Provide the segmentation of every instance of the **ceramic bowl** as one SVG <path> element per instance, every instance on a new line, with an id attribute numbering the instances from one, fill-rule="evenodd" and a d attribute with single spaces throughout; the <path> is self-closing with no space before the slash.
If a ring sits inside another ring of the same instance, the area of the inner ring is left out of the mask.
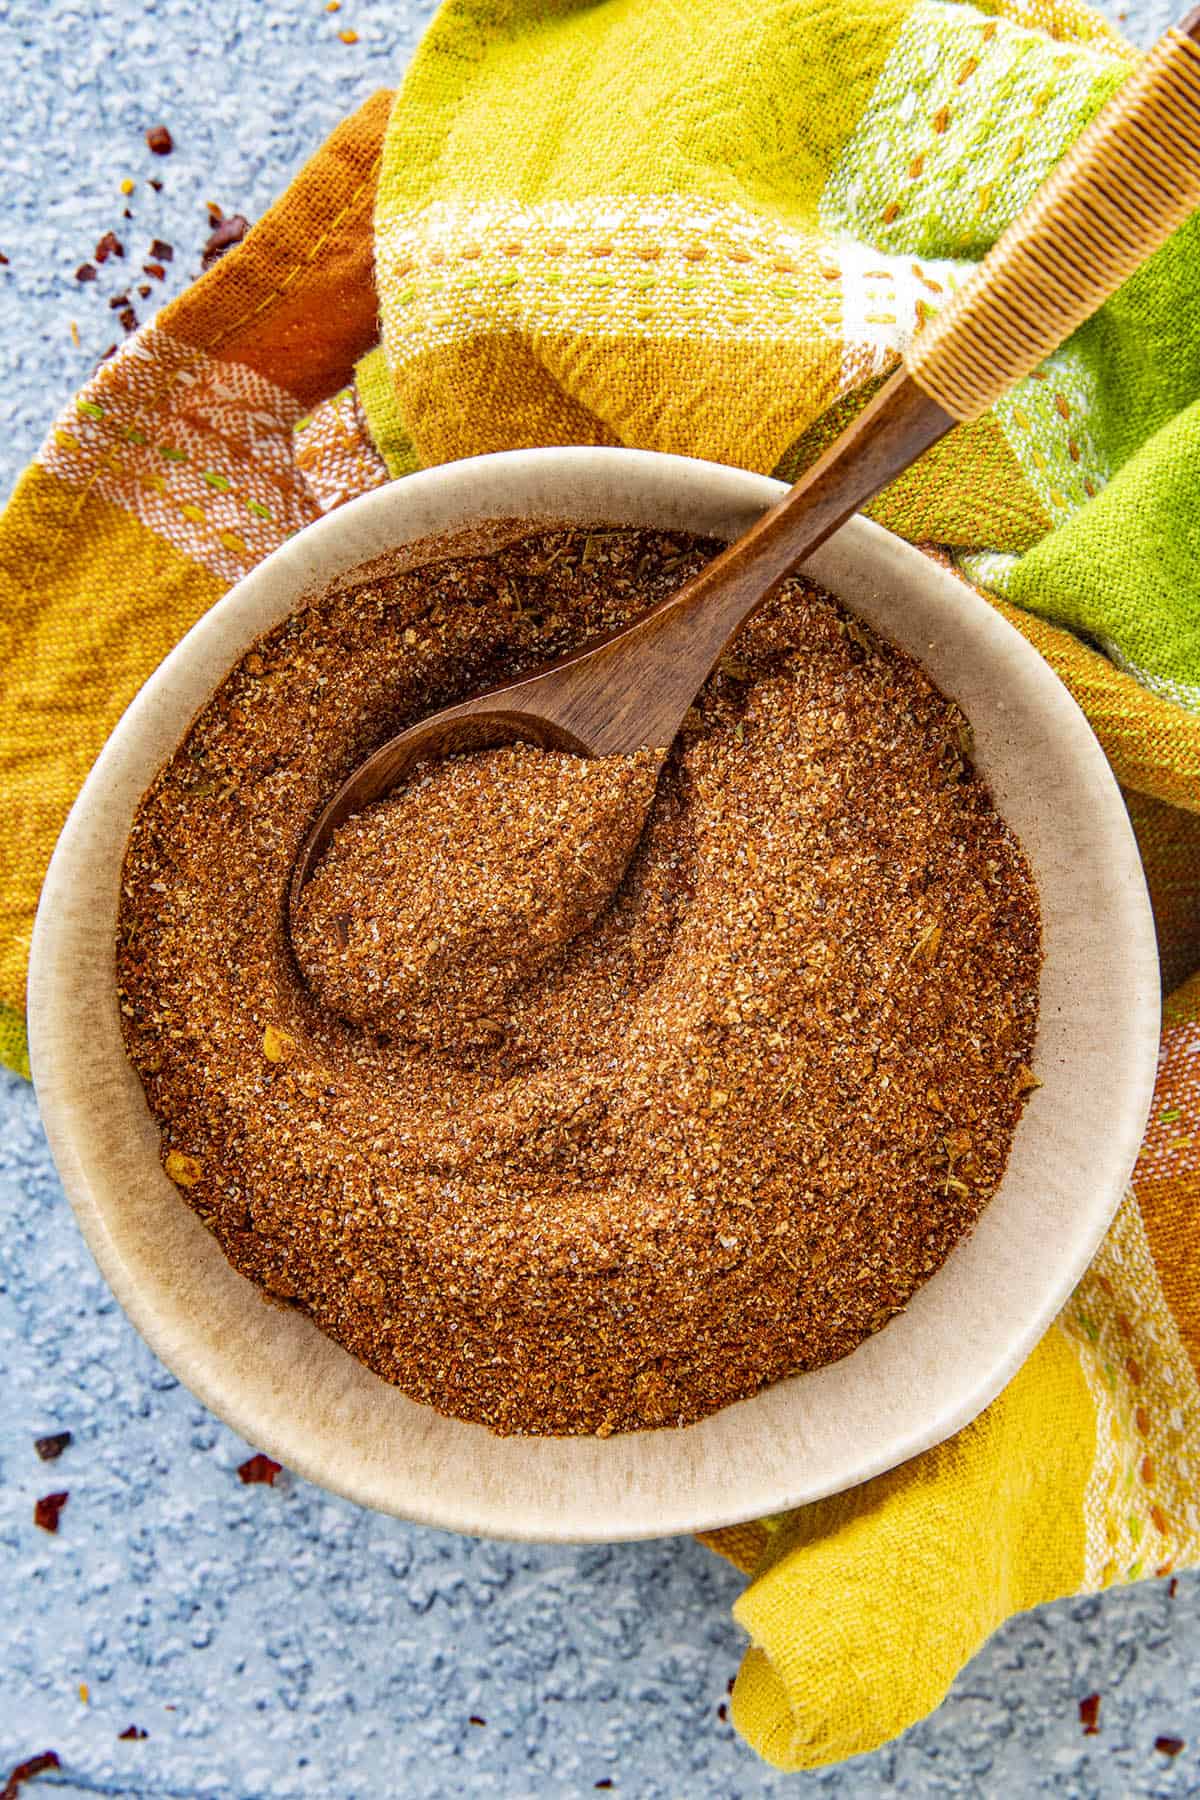
<path id="1" fill-rule="evenodd" d="M 233 663 L 309 591 L 395 545 L 483 518 L 522 515 L 671 527 L 731 538 L 783 492 L 771 479 L 698 461 L 620 449 L 547 449 L 500 454 L 422 472 L 362 497 L 302 531 L 247 576 L 195 626 L 149 680 L 114 730 L 71 812 L 45 882 L 33 944 L 29 1002 L 33 1069 L 51 1150 L 87 1241 L 121 1305 L 167 1366 L 250 1443 L 315 1482 L 375 1508 L 457 1531 L 546 1540 L 611 1540 L 682 1532 L 776 1512 L 854 1485 L 948 1437 L 993 1399 L 1055 1316 L 1098 1246 L 1125 1188 L 1148 1113 L 1158 1037 L 1158 974 L 1152 918 L 1135 843 L 1115 780 L 1080 710 L 1038 654 L 996 611 L 952 575 L 872 523 L 855 518 L 812 561 L 809 572 L 879 632 L 911 653 L 973 721 L 979 766 L 1032 863 L 1040 887 L 1046 944 L 1036 1065 L 1043 1081 L 1020 1120 L 1005 1178 L 975 1230 L 894 1321 L 838 1364 L 788 1380 L 688 1427 L 597 1438 L 501 1438 L 407 1400 L 295 1313 L 272 1306 L 231 1265 L 159 1167 L 158 1132 L 122 1047 L 115 990 L 114 934 L 122 851 L 139 797 Z"/>

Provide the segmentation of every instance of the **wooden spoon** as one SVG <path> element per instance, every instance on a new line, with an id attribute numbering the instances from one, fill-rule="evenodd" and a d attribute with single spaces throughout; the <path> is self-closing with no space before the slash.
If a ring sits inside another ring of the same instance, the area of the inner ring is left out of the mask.
<path id="1" fill-rule="evenodd" d="M 586 756 L 606 756 L 655 747 L 665 755 L 689 707 L 727 645 L 769 593 L 862 505 L 958 423 L 981 416 L 1012 383 L 1029 373 L 1196 209 L 1200 197 L 1200 7 L 1156 45 L 963 287 L 912 341 L 902 367 L 785 496 L 694 578 L 631 625 L 584 647 L 532 675 L 436 713 L 381 746 L 358 767 L 318 815 L 295 864 L 288 895 L 291 909 L 334 832 L 346 819 L 388 794 L 417 762 L 519 739 Z"/>

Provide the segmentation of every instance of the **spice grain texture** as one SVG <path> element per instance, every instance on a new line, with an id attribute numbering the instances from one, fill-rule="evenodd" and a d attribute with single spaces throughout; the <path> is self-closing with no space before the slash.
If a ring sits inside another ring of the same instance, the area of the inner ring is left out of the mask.
<path id="1" fill-rule="evenodd" d="M 489 793 L 476 863 L 456 896 L 403 853 L 404 793 L 342 829 L 305 893 L 294 956 L 284 919 L 292 863 L 322 802 L 374 747 L 413 721 L 627 622 L 697 571 L 718 546 L 680 534 L 512 520 L 399 551 L 344 577 L 260 640 L 225 680 L 139 806 L 126 855 L 117 950 L 123 1033 L 162 1133 L 163 1166 L 241 1271 L 419 1402 L 506 1433 L 598 1433 L 687 1423 L 783 1377 L 842 1357 L 901 1308 L 975 1222 L 1002 1175 L 1032 1067 L 1041 950 L 1037 897 L 1027 863 L 972 767 L 969 723 L 905 654 L 877 639 L 827 595 L 794 578 L 760 611 L 707 682 L 671 751 L 572 771 L 529 747 L 465 758 L 441 772 L 443 825 Z M 571 845 L 592 844 L 610 895 L 570 866 Z M 525 886 L 511 872 L 514 842 L 542 864 Z M 479 938 L 480 898 L 515 930 Z M 562 842 L 545 829 L 571 780 Z M 341 858 L 342 891 L 318 885 Z"/>

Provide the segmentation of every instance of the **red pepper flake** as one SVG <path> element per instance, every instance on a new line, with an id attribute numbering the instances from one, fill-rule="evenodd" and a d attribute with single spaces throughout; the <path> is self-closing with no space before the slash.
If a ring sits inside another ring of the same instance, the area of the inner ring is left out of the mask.
<path id="1" fill-rule="evenodd" d="M 85 261 L 75 270 L 75 278 L 77 282 L 83 283 L 95 281 L 97 277 L 97 271 L 92 263 Z"/>
<path id="2" fill-rule="evenodd" d="M 160 262 L 152 261 L 143 265 L 143 272 L 148 275 L 160 281 L 165 279 L 166 271 L 164 266 Z"/>
<path id="3" fill-rule="evenodd" d="M 1176 1596 L 1178 1589 L 1178 1581 L 1177 1577 L 1172 1576 L 1168 1585 L 1168 1598 L 1173 1600 Z"/>
<path id="4" fill-rule="evenodd" d="M 117 1735 L 120 1741 L 138 1741 L 146 1739 L 149 1735 L 147 1731 L 133 1723 Z"/>
<path id="5" fill-rule="evenodd" d="M 6 254 L 0 251 L 0 266 L 9 266 L 10 260 Z"/>
<path id="6" fill-rule="evenodd" d="M 1092 1693 L 1079 1701 L 1079 1717 L 1085 1735 L 1099 1735 L 1098 1717 L 1102 1697 L 1097 1693 Z"/>
<path id="7" fill-rule="evenodd" d="M 727 1721 L 728 1715 L 728 1710 L 727 1703 L 722 1700 L 717 1709 L 718 1718 L 723 1722 Z"/>
<path id="8" fill-rule="evenodd" d="M 144 299 L 148 298 L 152 291 L 151 283 L 146 282 L 138 284 L 137 292 L 139 296 Z"/>
<path id="9" fill-rule="evenodd" d="M 277 1475 L 281 1472 L 282 1465 L 262 1453 L 257 1453 L 237 1468 L 237 1472 L 243 1484 L 265 1484 L 273 1486 Z"/>
<path id="10" fill-rule="evenodd" d="M 174 253 L 173 246 L 169 243 L 156 238 L 150 246 L 150 256 L 160 263 L 168 263 L 173 261 Z"/>
<path id="11" fill-rule="evenodd" d="M 0 1800 L 17 1800 L 18 1791 L 22 1783 L 32 1780 L 45 1771 L 61 1768 L 60 1757 L 52 1749 L 32 1757 L 12 1768 L 4 1788 L 0 1792 Z"/>
<path id="12" fill-rule="evenodd" d="M 730 1677 L 727 1682 L 726 1691 L 729 1696 L 732 1696 L 735 1685 L 735 1677 Z"/>
<path id="13" fill-rule="evenodd" d="M 611 1790 L 614 1785 L 612 1778 L 604 1777 L 595 1781 L 593 1785 L 595 1790 Z"/>
<path id="14" fill-rule="evenodd" d="M 150 178 L 149 185 L 157 192 L 161 193 L 163 190 L 163 185 L 162 181 L 156 178 Z"/>
<path id="15" fill-rule="evenodd" d="M 160 124 L 149 128 L 144 135 L 148 147 L 152 153 L 162 156 L 170 154 L 174 147 L 172 136 L 165 125 Z"/>
<path id="16" fill-rule="evenodd" d="M 478 1727 L 484 1727 L 486 1724 L 486 1720 L 480 1716 L 476 1715 L 469 1715 L 469 1724 Z"/>
<path id="17" fill-rule="evenodd" d="M 117 310 L 129 304 L 129 296 L 126 291 L 110 299 L 109 304 L 110 310 Z"/>
<path id="18" fill-rule="evenodd" d="M 1177 1757 L 1186 1747 L 1185 1740 L 1176 1736 L 1160 1735 L 1154 1741 L 1154 1748 L 1161 1754 L 1170 1758 Z"/>
<path id="19" fill-rule="evenodd" d="M 127 333 L 133 332 L 137 328 L 138 322 L 136 312 L 132 306 L 128 306 L 118 314 L 118 321 Z"/>
<path id="20" fill-rule="evenodd" d="M 34 1447 L 39 1459 L 45 1462 L 56 1460 L 72 1441 L 72 1433 L 67 1430 L 35 1439 Z"/>
<path id="21" fill-rule="evenodd" d="M 69 1497 L 68 1492 L 63 1491 L 44 1496 L 36 1501 L 34 1511 L 34 1521 L 36 1525 L 51 1533 L 57 1533 L 59 1526 L 59 1516 Z"/>
<path id="22" fill-rule="evenodd" d="M 211 266 L 232 247 L 243 240 L 249 228 L 249 222 L 243 215 L 234 215 L 220 221 L 205 244 L 202 256 L 202 266 L 206 269 Z"/>
<path id="23" fill-rule="evenodd" d="M 113 231 L 108 231 L 99 240 L 94 251 L 94 259 L 97 263 L 104 264 L 112 255 L 122 259 L 125 255 L 124 247 Z"/>

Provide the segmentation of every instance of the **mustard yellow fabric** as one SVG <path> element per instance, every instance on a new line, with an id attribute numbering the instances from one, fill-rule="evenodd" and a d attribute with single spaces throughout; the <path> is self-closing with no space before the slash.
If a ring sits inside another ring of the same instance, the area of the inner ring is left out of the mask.
<path id="1" fill-rule="evenodd" d="M 752 1642 L 734 1686 L 732 1720 L 771 1762 L 795 1770 L 853 1756 L 898 1733 L 938 1705 L 962 1665 L 1004 1618 L 1059 1593 L 1075 1591 L 1084 1579 L 1085 1524 L 1080 1507 L 1061 1504 L 1061 1495 L 1082 1492 L 1093 1457 L 1096 1426 L 1092 1400 L 1073 1349 L 1061 1332 L 1053 1329 L 999 1400 L 949 1443 L 869 1483 L 794 1514 L 770 1534 L 754 1577 L 734 1612 Z"/>

